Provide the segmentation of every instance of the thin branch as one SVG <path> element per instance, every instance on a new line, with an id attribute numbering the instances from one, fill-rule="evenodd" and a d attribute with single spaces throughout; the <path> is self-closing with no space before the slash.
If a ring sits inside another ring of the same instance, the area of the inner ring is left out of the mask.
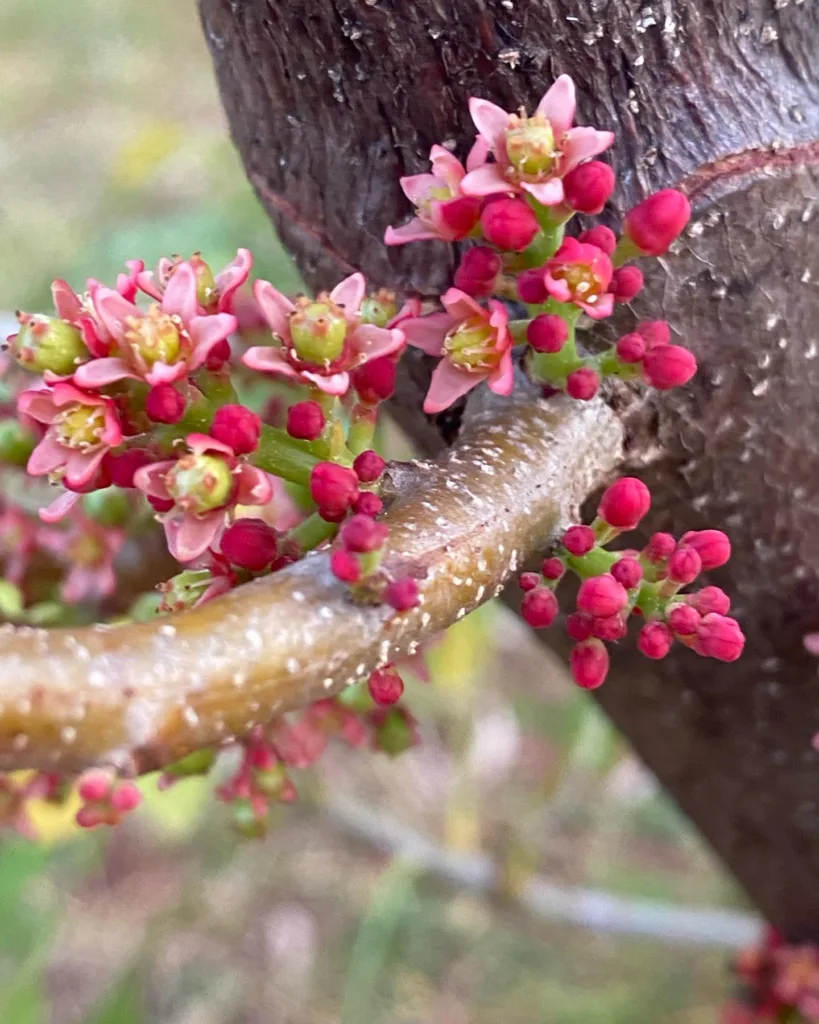
<path id="1" fill-rule="evenodd" d="M 153 622 L 52 631 L 10 626 L 0 627 L 0 769 L 31 767 L 72 772 L 94 763 L 111 763 L 126 772 L 142 772 L 166 765 L 189 751 L 241 736 L 280 713 L 342 690 L 380 665 L 417 650 L 419 644 L 499 592 L 510 575 L 533 553 L 543 550 L 572 518 L 584 497 L 613 471 L 622 455 L 623 430 L 614 412 L 601 400 L 583 404 L 560 399 L 543 402 L 521 393 L 509 400 L 490 399 L 468 417 L 457 445 L 434 463 L 398 464 L 389 469 L 392 500 L 386 516 L 390 531 L 386 571 L 417 576 L 423 603 L 413 611 L 397 615 L 388 606 L 357 606 L 329 570 L 327 553 L 318 552 L 281 572 L 242 587 L 206 605 Z"/>

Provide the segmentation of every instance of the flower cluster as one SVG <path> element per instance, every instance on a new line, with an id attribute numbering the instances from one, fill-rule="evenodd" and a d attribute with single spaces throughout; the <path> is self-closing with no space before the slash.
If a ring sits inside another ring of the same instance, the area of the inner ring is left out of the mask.
<path id="1" fill-rule="evenodd" d="M 819 1020 L 819 949 L 809 944 L 789 945 L 775 929 L 768 928 L 759 946 L 742 952 L 733 966 L 739 983 L 739 992 L 724 1008 L 720 1019 L 722 1024 L 770 1024 L 787 1021 L 797 1024 L 817 1024 Z"/>
<path id="2" fill-rule="evenodd" d="M 711 585 L 689 594 L 682 591 L 703 573 L 719 568 L 730 559 L 730 541 L 718 530 L 687 531 L 679 541 L 668 533 L 655 533 L 642 550 L 607 550 L 607 546 L 623 533 L 635 529 L 650 509 L 650 491 L 636 478 L 620 478 L 603 493 L 597 517 L 590 526 L 577 525 L 565 530 L 559 550 L 543 562 L 540 573 L 526 572 L 518 580 L 524 592 L 521 611 L 525 620 L 534 628 L 550 627 L 559 614 L 556 587 L 569 569 L 580 579 L 575 610 L 566 617 L 566 628 L 575 645 L 569 658 L 573 679 L 582 688 L 593 689 L 604 683 L 610 663 L 606 642 L 617 642 L 626 636 L 629 616 L 636 615 L 642 623 L 637 641 L 639 651 L 654 660 L 665 658 L 676 641 L 701 655 L 728 662 L 739 659 L 746 641 L 738 623 L 727 615 L 731 602 L 723 590 Z"/>

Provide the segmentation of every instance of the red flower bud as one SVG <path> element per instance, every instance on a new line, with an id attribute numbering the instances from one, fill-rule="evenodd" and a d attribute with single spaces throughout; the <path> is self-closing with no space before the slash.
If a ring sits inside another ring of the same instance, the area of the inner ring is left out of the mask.
<path id="1" fill-rule="evenodd" d="M 568 528 L 564 534 L 562 541 L 563 545 L 570 554 L 576 556 L 582 556 L 587 554 L 594 548 L 596 541 L 594 532 L 589 526 L 579 525 Z"/>
<path id="2" fill-rule="evenodd" d="M 616 236 L 612 230 L 602 225 L 598 225 L 582 233 L 577 240 L 583 244 L 588 244 L 593 245 L 599 248 L 608 255 L 612 254 L 616 248 L 617 242 Z"/>
<path id="3" fill-rule="evenodd" d="M 641 566 L 635 558 L 631 557 L 623 557 L 616 562 L 612 567 L 610 571 L 612 576 L 627 590 L 631 590 L 639 585 L 643 577 L 643 571 Z"/>
<path id="4" fill-rule="evenodd" d="M 683 347 L 674 345 L 666 345 L 652 348 L 647 351 L 642 362 L 644 376 L 648 383 L 660 390 L 667 390 L 686 384 L 696 373 L 697 363 L 693 353 Z"/>
<path id="5" fill-rule="evenodd" d="M 737 621 L 716 613 L 711 613 L 704 615 L 697 629 L 694 646 L 696 651 L 705 656 L 728 662 L 735 661 L 741 656 L 745 642 L 745 638 Z"/>
<path id="6" fill-rule="evenodd" d="M 681 233 L 690 219 L 691 211 L 690 204 L 686 196 L 674 189 L 665 189 L 650 196 L 631 210 L 626 216 L 624 224 L 624 233 L 643 253 L 658 256 L 664 254 L 672 243 Z"/>
<path id="7" fill-rule="evenodd" d="M 640 632 L 637 643 L 638 649 L 646 656 L 655 660 L 659 660 L 667 656 L 673 643 L 673 636 L 670 629 L 663 622 L 653 621 L 644 625 Z"/>
<path id="8" fill-rule="evenodd" d="M 722 531 L 710 529 L 701 531 L 690 531 L 683 535 L 680 543 L 694 549 L 698 554 L 702 562 L 702 569 L 707 572 L 717 568 L 727 563 L 731 555 L 731 547 L 729 539 Z"/>
<path id="9" fill-rule="evenodd" d="M 309 400 L 296 403 L 288 408 L 286 426 L 288 434 L 294 438 L 302 440 L 313 441 L 321 435 L 326 423 L 325 415 L 319 403 Z"/>
<path id="10" fill-rule="evenodd" d="M 701 617 L 700 613 L 693 607 L 687 604 L 679 604 L 670 609 L 666 617 L 668 625 L 674 634 L 680 636 L 689 636 L 695 633 L 699 624 Z"/>
<path id="11" fill-rule="evenodd" d="M 625 477 L 614 482 L 603 494 L 597 513 L 609 526 L 626 530 L 634 529 L 650 509 L 651 501 L 650 492 L 644 483 L 637 478 Z"/>
<path id="12" fill-rule="evenodd" d="M 566 391 L 569 396 L 578 400 L 589 400 L 595 396 L 599 388 L 600 380 L 598 373 L 593 369 L 588 367 L 584 367 L 573 371 L 568 376 L 566 382 Z"/>
<path id="13" fill-rule="evenodd" d="M 231 358 L 231 348 L 228 339 L 223 339 L 214 346 L 210 351 L 205 364 L 206 369 L 211 372 L 216 372 L 221 369 Z"/>
<path id="14" fill-rule="evenodd" d="M 466 251 L 462 256 L 458 267 L 455 273 L 454 283 L 456 287 L 474 297 L 486 297 L 492 294 L 495 288 L 498 275 L 502 269 L 502 260 L 498 254 L 486 246 L 477 246 Z"/>
<path id="15" fill-rule="evenodd" d="M 383 510 L 383 501 L 379 496 L 371 492 L 362 492 L 357 500 L 353 505 L 353 509 L 356 513 L 369 516 L 374 518 Z"/>
<path id="16" fill-rule="evenodd" d="M 693 594 L 688 597 L 690 604 L 703 616 L 711 613 L 715 613 L 726 616 L 730 609 L 730 598 L 721 588 L 714 586 L 708 586 Z"/>
<path id="17" fill-rule="evenodd" d="M 356 553 L 366 553 L 378 550 L 385 544 L 388 533 L 387 526 L 365 515 L 358 514 L 352 516 L 343 523 L 340 532 L 340 542 L 346 550 Z"/>
<path id="18" fill-rule="evenodd" d="M 231 564 L 255 572 L 261 572 L 277 558 L 277 535 L 275 530 L 262 520 L 257 518 L 239 518 L 222 535 L 220 545 L 222 553 Z"/>
<path id="19" fill-rule="evenodd" d="M 261 431 L 261 420 L 259 416 L 244 406 L 231 404 L 220 407 L 214 418 L 211 428 L 210 433 L 213 438 L 231 447 L 236 455 L 248 454 L 257 448 Z"/>
<path id="20" fill-rule="evenodd" d="M 611 574 L 606 573 L 601 575 L 587 579 L 582 582 L 577 595 L 577 607 L 579 611 L 585 612 L 594 617 L 606 617 L 617 614 L 628 604 L 628 596 L 623 586 L 615 580 Z"/>
<path id="21" fill-rule="evenodd" d="M 518 582 L 521 589 L 526 592 L 533 590 L 539 585 L 540 579 L 540 575 L 533 572 L 524 572 L 519 578 Z"/>
<path id="22" fill-rule="evenodd" d="M 646 558 L 653 563 L 659 563 L 669 558 L 674 552 L 677 546 L 675 538 L 670 533 L 655 533 L 651 537 L 643 552 Z"/>
<path id="23" fill-rule="evenodd" d="M 121 813 L 127 813 L 132 811 L 138 807 L 142 800 L 142 795 L 135 783 L 128 781 L 124 781 L 115 789 L 110 798 L 111 805 L 114 811 Z"/>
<path id="24" fill-rule="evenodd" d="M 114 784 L 114 780 L 110 772 L 103 769 L 90 769 L 80 777 L 78 784 L 78 795 L 84 801 L 95 803 L 105 801 L 111 792 Z"/>
<path id="25" fill-rule="evenodd" d="M 466 238 L 474 228 L 479 219 L 481 203 L 480 197 L 464 196 L 440 203 L 438 207 L 439 216 L 452 233 L 457 233 L 456 240 Z"/>
<path id="26" fill-rule="evenodd" d="M 528 325 L 526 333 L 527 341 L 535 351 L 554 354 L 561 351 L 568 337 L 569 332 L 567 323 L 560 316 L 548 314 L 542 314 L 533 318 Z"/>
<path id="27" fill-rule="evenodd" d="M 630 302 L 642 289 L 644 282 L 643 272 L 637 266 L 626 266 L 615 271 L 609 289 L 614 295 L 615 302 L 623 303 Z"/>
<path id="28" fill-rule="evenodd" d="M 689 546 L 680 546 L 672 555 L 668 564 L 668 576 L 675 583 L 684 585 L 693 582 L 702 570 L 702 562 L 700 556 L 694 548 Z"/>
<path id="29" fill-rule="evenodd" d="M 134 488 L 133 478 L 136 471 L 154 461 L 152 457 L 145 449 L 133 448 L 115 456 L 110 456 L 108 463 L 111 480 L 114 485 L 121 488 Z"/>
<path id="30" fill-rule="evenodd" d="M 566 626 L 567 632 L 570 638 L 576 641 L 581 642 L 588 639 L 593 636 L 594 621 L 591 616 L 576 612 L 569 615 L 566 620 Z"/>
<path id="31" fill-rule="evenodd" d="M 544 560 L 541 567 L 541 572 L 546 579 L 551 580 L 557 580 L 561 578 L 565 571 L 565 567 L 561 559 L 557 557 L 552 557 Z"/>
<path id="32" fill-rule="evenodd" d="M 333 574 L 341 581 L 345 583 L 355 583 L 359 581 L 361 577 L 361 568 L 358 559 L 351 553 L 344 549 L 336 549 L 331 553 L 330 560 L 330 567 Z"/>
<path id="33" fill-rule="evenodd" d="M 605 680 L 609 666 L 609 655 L 604 645 L 599 639 L 590 639 L 576 645 L 573 649 L 570 656 L 570 668 L 576 684 L 585 689 L 594 689 L 600 686 Z"/>
<path id="34" fill-rule="evenodd" d="M 365 363 L 351 373 L 351 380 L 361 402 L 367 405 L 376 405 L 390 398 L 395 391 L 397 370 L 396 363 L 390 356 L 384 356 Z"/>
<path id="35" fill-rule="evenodd" d="M 548 294 L 544 281 L 544 268 L 535 268 L 522 271 L 517 278 L 517 287 L 520 298 L 523 302 L 530 304 L 540 304 L 546 301 Z"/>
<path id="36" fill-rule="evenodd" d="M 521 606 L 521 614 L 525 621 L 533 628 L 545 628 L 551 626 L 557 616 L 559 609 L 557 599 L 553 591 L 546 587 L 538 587 L 525 593 Z"/>
<path id="37" fill-rule="evenodd" d="M 406 577 L 391 582 L 386 589 L 384 596 L 385 602 L 398 612 L 406 611 L 417 606 L 420 602 L 420 596 L 417 581 L 411 577 Z"/>
<path id="38" fill-rule="evenodd" d="M 670 330 L 670 326 L 667 321 L 642 321 L 637 324 L 635 331 L 643 337 L 646 343 L 647 348 L 653 348 L 658 346 L 670 344 L 671 335 Z"/>
<path id="39" fill-rule="evenodd" d="M 619 359 L 628 364 L 632 364 L 640 362 L 645 354 L 647 348 L 645 339 L 635 331 L 619 338 L 616 344 L 616 353 Z"/>
<path id="40" fill-rule="evenodd" d="M 401 698 L 404 690 L 403 682 L 394 665 L 388 665 L 372 672 L 368 679 L 368 689 L 373 700 L 380 706 L 386 706 L 394 704 Z"/>
<path id="41" fill-rule="evenodd" d="M 157 513 L 161 514 L 170 511 L 174 506 L 175 502 L 171 499 L 163 499 L 155 496 L 147 495 L 147 500 Z"/>
<path id="42" fill-rule="evenodd" d="M 592 620 L 592 630 L 595 637 L 601 640 L 609 642 L 615 642 L 623 638 L 627 632 L 627 627 L 625 616 L 621 614 L 617 614 L 606 617 L 597 617 Z"/>
<path id="43" fill-rule="evenodd" d="M 147 396 L 145 404 L 145 412 L 152 421 L 168 424 L 177 423 L 183 416 L 186 406 L 186 401 L 182 394 L 171 384 L 162 384 L 152 387 Z"/>
<path id="44" fill-rule="evenodd" d="M 372 450 L 368 450 L 359 454 L 356 458 L 353 464 L 353 468 L 359 480 L 364 483 L 371 483 L 378 479 L 382 474 L 386 465 L 385 460 L 376 452 Z"/>
<path id="45" fill-rule="evenodd" d="M 328 521 L 335 522 L 342 518 L 358 497 L 358 479 L 351 469 L 328 462 L 321 462 L 312 469 L 310 480 L 310 493 L 318 507 L 319 514 Z"/>
<path id="46" fill-rule="evenodd" d="M 522 199 L 505 197 L 485 205 L 480 216 L 481 225 L 485 239 L 501 250 L 519 252 L 527 248 L 539 231 L 538 221 L 531 207 Z"/>
<path id="47" fill-rule="evenodd" d="M 587 214 L 596 214 L 600 213 L 613 192 L 615 181 L 615 175 L 612 168 L 601 161 L 592 160 L 579 165 L 563 177 L 565 200 L 575 211 Z"/>

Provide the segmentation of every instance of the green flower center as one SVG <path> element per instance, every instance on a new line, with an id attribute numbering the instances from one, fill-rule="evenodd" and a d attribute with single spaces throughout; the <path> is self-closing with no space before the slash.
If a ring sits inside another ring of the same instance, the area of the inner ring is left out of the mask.
<path id="1" fill-rule="evenodd" d="M 319 366 L 327 366 L 343 355 L 348 325 L 342 309 L 328 299 L 324 301 L 300 300 L 295 311 L 290 315 L 290 332 L 293 348 L 297 356 L 301 361 Z"/>
<path id="2" fill-rule="evenodd" d="M 594 303 L 601 293 L 600 284 L 591 267 L 587 264 L 574 263 L 555 271 L 551 276 L 565 281 L 575 301 Z"/>
<path id="3" fill-rule="evenodd" d="M 391 319 L 397 314 L 398 308 L 395 299 L 395 293 L 385 289 L 381 289 L 374 295 L 366 297 L 362 305 L 361 310 L 362 322 L 374 325 L 383 329 Z"/>
<path id="4" fill-rule="evenodd" d="M 153 304 L 142 317 L 126 317 L 125 325 L 124 341 L 140 362 L 150 367 L 159 362 L 166 364 L 174 363 L 180 352 L 181 341 L 178 325 L 178 319 L 162 312 L 158 305 Z"/>
<path id="5" fill-rule="evenodd" d="M 234 490 L 234 477 L 230 466 L 218 456 L 202 454 L 198 455 L 192 454 L 181 457 L 168 473 L 165 482 L 169 492 L 178 506 L 193 513 L 204 513 L 219 508 L 228 502 Z"/>
<path id="6" fill-rule="evenodd" d="M 505 141 L 507 156 L 513 168 L 524 178 L 538 180 L 548 177 L 554 170 L 559 154 L 555 147 L 554 132 L 548 120 L 538 115 L 531 118 L 515 117 L 511 127 L 507 130 Z"/>
<path id="7" fill-rule="evenodd" d="M 444 338 L 444 351 L 453 364 L 469 371 L 481 371 L 496 368 L 501 358 L 496 346 L 497 336 L 496 332 L 486 319 L 476 316 L 465 320 L 452 328 Z"/>
<path id="8" fill-rule="evenodd" d="M 103 432 L 105 428 L 105 416 L 104 409 L 100 406 L 91 406 L 79 404 L 75 404 L 68 407 L 58 415 L 54 422 L 58 438 L 61 444 L 75 448 L 89 448 L 99 444 Z"/>

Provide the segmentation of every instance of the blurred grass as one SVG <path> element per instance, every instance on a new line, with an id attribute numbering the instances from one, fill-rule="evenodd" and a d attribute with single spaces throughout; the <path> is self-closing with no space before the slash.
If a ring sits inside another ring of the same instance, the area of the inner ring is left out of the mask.
<path id="1" fill-rule="evenodd" d="M 10 836 L 0 844 L 0 1023 L 5 1024 L 290 1024 L 534 1024 L 655 1024 L 663 1020 L 694 1024 L 711 1020 L 722 966 L 715 954 L 532 922 L 510 907 L 435 887 L 376 855 L 299 808 L 282 810 L 267 843 L 236 843 L 204 783 L 186 783 L 157 798 L 149 779 L 139 820 L 112 837 L 76 835 L 68 815 L 41 808 L 38 822 L 54 846 L 35 846 Z M 3 0 L 0 10 L 0 309 L 43 308 L 54 276 L 80 287 L 88 274 L 110 282 L 125 260 L 200 250 L 218 268 L 242 245 L 254 249 L 258 272 L 288 291 L 299 281 L 241 171 L 226 132 L 193 2 L 186 0 Z M 354 795 L 462 850 L 490 849 L 519 881 L 534 869 L 567 881 L 694 903 L 738 899 L 678 812 L 647 782 L 610 726 L 517 625 L 492 605 L 460 623 L 431 655 L 433 686 L 413 683 L 411 705 L 418 710 L 426 746 L 398 761 L 332 752 L 315 789 Z M 476 744 L 505 713 L 517 721 L 520 734 L 511 764 L 486 776 L 477 771 Z"/>

